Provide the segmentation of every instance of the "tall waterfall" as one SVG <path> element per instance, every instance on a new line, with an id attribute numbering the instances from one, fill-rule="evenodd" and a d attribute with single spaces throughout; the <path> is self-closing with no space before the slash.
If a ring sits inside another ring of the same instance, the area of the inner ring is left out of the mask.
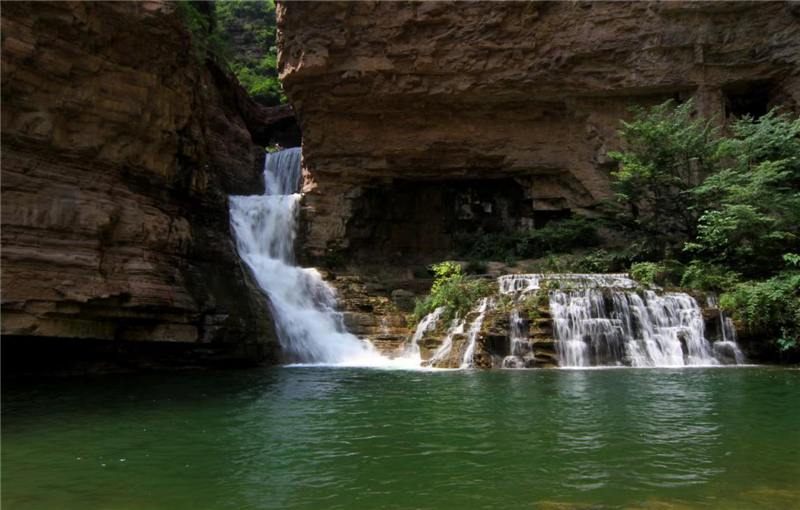
<path id="1" fill-rule="evenodd" d="M 727 363 L 742 364 L 744 357 L 735 342 L 735 329 L 732 322 L 720 315 L 721 338 L 713 343 L 706 337 L 702 311 L 696 300 L 686 293 L 646 291 L 641 295 L 629 289 L 637 285 L 626 275 L 515 275 L 500 278 L 501 293 L 537 291 L 542 281 L 558 281 L 561 288 L 549 290 L 550 308 L 560 367 L 612 366 L 623 365 L 638 367 L 699 366 Z"/>
<path id="2" fill-rule="evenodd" d="M 249 268 L 260 286 L 268 295 L 276 325 L 277 334 L 283 350 L 291 360 L 303 363 L 358 365 L 386 365 L 392 363 L 374 351 L 371 345 L 346 332 L 341 315 L 335 311 L 336 297 L 334 289 L 325 282 L 316 270 L 294 266 L 294 241 L 296 236 L 297 216 L 301 195 L 297 193 L 301 170 L 301 150 L 297 148 L 268 154 L 265 163 L 264 179 L 266 186 L 265 194 L 257 196 L 230 196 L 230 216 L 238 253 Z"/>

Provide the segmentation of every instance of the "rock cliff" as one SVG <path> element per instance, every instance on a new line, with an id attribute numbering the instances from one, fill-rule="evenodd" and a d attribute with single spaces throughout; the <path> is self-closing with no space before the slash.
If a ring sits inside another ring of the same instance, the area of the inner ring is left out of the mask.
<path id="1" fill-rule="evenodd" d="M 716 115 L 721 122 L 748 113 L 757 115 L 776 105 L 796 110 L 800 101 L 800 4 L 788 2 L 577 2 L 281 2 L 278 8 L 279 66 L 285 90 L 298 115 L 304 135 L 304 162 L 309 173 L 305 206 L 307 255 L 313 259 L 333 250 L 346 250 L 355 257 L 396 256 L 403 261 L 412 253 L 442 254 L 449 250 L 453 234 L 465 229 L 497 230 L 535 227 L 573 212 L 591 214 L 599 199 L 609 198 L 608 182 L 615 167 L 607 154 L 618 146 L 618 120 L 629 115 L 629 107 L 692 98 L 699 113 Z"/>
<path id="2" fill-rule="evenodd" d="M 23 361 L 11 355 L 11 346 L 34 357 L 44 357 L 51 348 L 64 353 L 70 348 L 119 352 L 124 362 L 131 362 L 153 342 L 174 344 L 148 353 L 150 365 L 177 354 L 178 364 L 224 360 L 236 362 L 276 358 L 274 329 L 264 298 L 252 287 L 249 275 L 238 262 L 229 233 L 227 195 L 261 193 L 263 153 L 253 143 L 270 139 L 271 122 L 293 116 L 289 109 L 269 110 L 253 103 L 244 91 L 212 62 L 199 62 L 175 2 L 13 2 L 2 8 L 2 329 L 7 365 Z"/>

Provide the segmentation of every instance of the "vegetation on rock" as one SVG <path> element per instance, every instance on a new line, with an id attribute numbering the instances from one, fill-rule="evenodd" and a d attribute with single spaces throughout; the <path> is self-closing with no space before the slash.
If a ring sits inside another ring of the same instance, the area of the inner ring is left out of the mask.
<path id="1" fill-rule="evenodd" d="M 447 324 L 457 316 L 462 317 L 470 311 L 478 300 L 488 295 L 490 291 L 489 287 L 485 281 L 480 279 L 469 279 L 458 264 L 451 262 L 443 262 L 433 266 L 435 278 L 430 295 L 423 300 L 417 300 L 415 306 L 414 317 L 417 322 L 439 307 L 444 307 L 441 317 L 442 323 Z"/>
<path id="2" fill-rule="evenodd" d="M 638 109 L 633 123 L 622 122 L 625 149 L 612 155 L 621 165 L 613 185 L 619 207 L 613 208 L 614 225 L 634 238 L 645 240 L 644 259 L 631 266 L 632 276 L 644 283 L 681 286 L 721 292 L 721 305 L 728 313 L 771 338 L 782 350 L 797 349 L 800 338 L 800 273 L 796 253 L 800 247 L 800 119 L 793 120 L 777 108 L 757 119 L 746 116 L 729 126 L 730 135 L 721 135 L 713 120 L 693 118 L 691 100 L 674 108 L 671 101 L 647 110 Z"/>
<path id="3" fill-rule="evenodd" d="M 233 74 L 254 100 L 266 106 L 273 106 L 287 102 L 278 77 L 277 66 L 276 26 L 275 3 L 271 0 L 220 0 L 206 3 L 207 9 L 199 9 L 195 2 L 187 1 L 178 2 L 179 8 L 192 35 L 196 54 L 201 61 L 211 58 Z"/>
<path id="4" fill-rule="evenodd" d="M 455 235 L 456 254 L 470 259 L 504 261 L 528 258 L 539 258 L 551 253 L 567 253 L 574 249 L 599 245 L 600 240 L 596 232 L 595 222 L 583 216 L 574 217 L 551 223 L 539 229 L 530 230 L 509 234 L 488 234 L 481 232 L 470 234 Z"/>

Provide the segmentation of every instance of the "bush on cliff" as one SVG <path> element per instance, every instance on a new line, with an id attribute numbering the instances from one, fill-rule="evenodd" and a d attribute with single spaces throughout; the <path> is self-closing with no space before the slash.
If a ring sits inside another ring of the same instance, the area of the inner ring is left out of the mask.
<path id="1" fill-rule="evenodd" d="M 275 6 L 273 0 L 220 0 L 209 4 L 209 8 L 201 12 L 191 1 L 179 1 L 178 7 L 192 36 L 196 57 L 202 62 L 211 59 L 224 69 L 229 69 L 252 98 L 266 106 L 272 106 L 287 102 L 278 77 L 277 64 L 276 25 Z M 248 53 L 242 49 L 249 46 L 257 50 Z M 241 34 L 236 38 L 232 37 L 234 32 Z"/>
<path id="2" fill-rule="evenodd" d="M 795 351 L 800 347 L 800 270 L 786 270 L 765 281 L 750 281 L 737 284 L 731 291 L 724 293 L 720 296 L 720 305 L 728 313 L 736 319 L 742 320 L 750 327 L 774 342 L 782 352 Z"/>
<path id="3" fill-rule="evenodd" d="M 462 317 L 468 313 L 474 307 L 478 300 L 489 295 L 489 287 L 484 280 L 478 279 L 469 280 L 467 276 L 456 263 L 444 262 L 433 266 L 435 277 L 430 294 L 425 300 L 417 300 L 415 304 L 414 317 L 417 322 L 421 321 L 424 317 L 439 307 L 445 307 L 440 317 L 443 324 L 447 324 L 457 316 Z"/>
<path id="4" fill-rule="evenodd" d="M 231 34 L 236 29 L 242 34 L 236 44 L 257 47 L 259 56 L 246 54 L 240 51 L 230 57 L 229 62 L 230 68 L 240 83 L 256 101 L 267 106 L 273 106 L 287 102 L 279 80 L 277 68 L 276 15 L 274 0 L 220 0 L 215 3 L 215 12 L 218 20 L 219 36 L 230 45 L 235 44 Z"/>

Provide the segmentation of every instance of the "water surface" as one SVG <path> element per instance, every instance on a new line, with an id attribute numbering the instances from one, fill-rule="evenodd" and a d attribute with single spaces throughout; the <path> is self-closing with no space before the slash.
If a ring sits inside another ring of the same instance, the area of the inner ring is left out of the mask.
<path id="1" fill-rule="evenodd" d="M 569 508 L 590 505 L 599 508 L 800 508 L 800 370 L 765 368 L 737 368 L 420 372 L 370 369 L 297 367 L 209 373 L 4 382 L 2 390 L 2 501 L 4 509 L 395 508 Z"/>

